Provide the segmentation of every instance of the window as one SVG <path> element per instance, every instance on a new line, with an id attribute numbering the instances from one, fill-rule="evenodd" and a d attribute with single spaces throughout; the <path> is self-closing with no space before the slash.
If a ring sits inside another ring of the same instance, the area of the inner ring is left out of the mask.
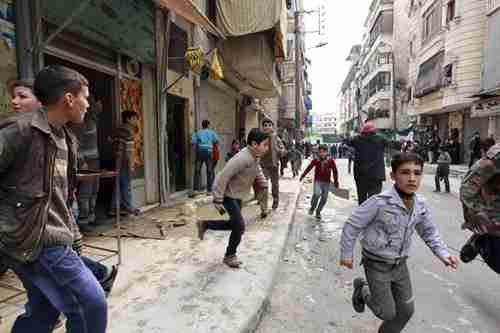
<path id="1" fill-rule="evenodd" d="M 442 26 L 442 10 L 441 1 L 439 0 L 424 14 L 423 23 L 423 36 L 422 38 L 424 42 L 428 41 L 438 34 L 441 30 Z"/>
<path id="2" fill-rule="evenodd" d="M 413 99 L 413 90 L 412 86 L 409 86 L 407 90 L 407 98 L 408 102 L 411 102 Z"/>
<path id="3" fill-rule="evenodd" d="M 450 86 L 453 82 L 453 64 L 449 64 L 445 66 L 443 70 L 443 86 Z"/>
<path id="4" fill-rule="evenodd" d="M 454 0 L 449 0 L 447 4 L 446 23 L 447 24 L 448 24 L 455 19 L 456 11 L 456 1 Z"/>
<path id="5" fill-rule="evenodd" d="M 409 43 L 409 54 L 412 59 L 414 56 L 414 42 L 412 39 Z"/>
<path id="6" fill-rule="evenodd" d="M 168 64 L 168 68 L 178 73 L 183 74 L 188 74 L 189 70 L 185 59 L 185 55 L 188 45 L 188 37 L 187 32 L 175 24 L 172 23 L 170 29 L 169 55 Z"/>

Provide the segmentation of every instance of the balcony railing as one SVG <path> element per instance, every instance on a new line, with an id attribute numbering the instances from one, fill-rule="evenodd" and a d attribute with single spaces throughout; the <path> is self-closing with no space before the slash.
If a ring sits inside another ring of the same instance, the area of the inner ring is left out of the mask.
<path id="1" fill-rule="evenodd" d="M 499 8 L 500 6 L 500 0 L 487 0 L 487 11 L 489 12 Z"/>

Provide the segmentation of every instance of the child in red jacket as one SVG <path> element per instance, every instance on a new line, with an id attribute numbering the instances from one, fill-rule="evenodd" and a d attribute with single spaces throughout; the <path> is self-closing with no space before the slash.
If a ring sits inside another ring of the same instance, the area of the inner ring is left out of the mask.
<path id="1" fill-rule="evenodd" d="M 321 212 L 327 201 L 331 182 L 331 176 L 333 172 L 334 184 L 335 188 L 339 188 L 337 167 L 334 159 L 328 157 L 328 147 L 322 144 L 319 148 L 318 158 L 313 159 L 300 178 L 301 182 L 314 166 L 315 170 L 314 181 L 314 187 L 309 214 L 312 215 L 316 210 L 316 218 L 321 220 Z M 321 198 L 318 204 L 318 201 Z"/>

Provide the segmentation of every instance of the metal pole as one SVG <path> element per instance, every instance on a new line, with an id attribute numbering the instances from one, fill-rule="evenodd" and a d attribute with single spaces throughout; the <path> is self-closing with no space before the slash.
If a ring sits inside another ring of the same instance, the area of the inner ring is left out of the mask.
<path id="1" fill-rule="evenodd" d="M 392 83 L 392 105 L 393 117 L 393 121 L 394 141 L 392 146 L 391 144 L 391 156 L 392 156 L 394 145 L 396 141 L 397 137 L 397 109 L 396 96 L 396 92 L 395 63 L 394 48 L 391 52 L 392 64 L 392 79 L 391 77 Z"/>
<path id="2" fill-rule="evenodd" d="M 300 97 L 301 89 L 300 84 L 301 80 L 300 69 L 300 44 L 299 46 L 300 40 L 300 13 L 297 9 L 294 14 L 295 30 L 295 116 L 296 138 L 298 134 L 301 126 L 301 119 L 300 110 L 301 112 L 300 103 Z"/>
<path id="3" fill-rule="evenodd" d="M 34 78 L 34 58 L 33 60 L 34 53 L 30 51 L 33 47 L 33 39 L 32 24 L 25 24 L 28 22 L 32 22 L 33 17 L 31 7 L 31 0 L 18 0 L 15 2 L 16 22 L 16 56 L 18 60 L 17 63 L 17 74 L 19 78 Z"/>

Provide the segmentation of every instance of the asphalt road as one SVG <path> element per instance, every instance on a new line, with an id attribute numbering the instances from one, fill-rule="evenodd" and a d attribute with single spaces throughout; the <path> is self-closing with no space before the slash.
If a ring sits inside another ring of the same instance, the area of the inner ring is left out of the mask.
<path id="1" fill-rule="evenodd" d="M 356 314 L 351 306 L 352 278 L 363 273 L 358 265 L 352 272 L 338 266 L 340 234 L 343 224 L 356 204 L 354 200 L 343 200 L 331 195 L 321 222 L 307 215 L 312 184 L 305 182 L 297 210 L 295 221 L 269 306 L 257 333 L 286 332 L 361 332 L 377 332 L 379 321 L 368 311 L 363 314 Z M 420 239 L 416 239 L 409 263 L 416 300 L 416 312 L 406 329 L 407 333 L 437 332 L 460 333 L 489 333 L 500 332 L 500 277 L 479 260 L 469 264 L 461 264 L 456 272 L 443 266 Z M 432 176 L 426 175 L 420 193 L 425 195 L 430 205 L 435 223 L 439 226 L 442 236 L 452 251 L 461 247 L 468 235 L 459 229 L 463 219 L 458 196 L 459 179 L 452 179 L 452 194 L 433 194 L 434 180 Z M 341 159 L 338 164 L 341 175 L 340 180 L 342 187 L 354 188 L 353 179 L 347 172 L 347 162 Z M 360 259 L 358 243 L 356 261 Z"/>

